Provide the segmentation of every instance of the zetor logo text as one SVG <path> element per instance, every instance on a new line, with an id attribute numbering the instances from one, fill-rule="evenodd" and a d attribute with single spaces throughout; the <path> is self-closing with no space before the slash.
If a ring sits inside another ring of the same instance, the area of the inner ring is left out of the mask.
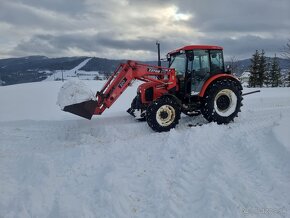
<path id="1" fill-rule="evenodd" d="M 148 68 L 147 71 L 151 73 L 165 73 L 168 71 L 164 69 L 152 68 Z"/>

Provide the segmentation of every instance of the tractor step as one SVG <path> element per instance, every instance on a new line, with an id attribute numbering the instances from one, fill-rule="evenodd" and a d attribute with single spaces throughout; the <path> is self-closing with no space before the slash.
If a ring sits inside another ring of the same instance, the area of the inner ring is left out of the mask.
<path id="1" fill-rule="evenodd" d="M 204 125 L 204 123 L 198 123 L 194 124 L 188 124 L 188 127 L 195 127 Z"/>
<path id="2" fill-rule="evenodd" d="M 127 114 L 128 113 L 134 117 L 136 117 L 136 115 L 134 113 L 135 109 L 132 109 L 131 107 L 127 110 Z"/>
<path id="3" fill-rule="evenodd" d="M 142 113 L 141 110 L 137 110 L 130 107 L 127 111 L 127 112 L 137 120 L 140 121 L 146 121 L 146 113 L 143 111 Z"/>

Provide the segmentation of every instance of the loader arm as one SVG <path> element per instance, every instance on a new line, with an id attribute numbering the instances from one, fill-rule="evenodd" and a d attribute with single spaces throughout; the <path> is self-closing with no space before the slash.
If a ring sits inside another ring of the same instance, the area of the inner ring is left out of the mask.
<path id="1" fill-rule="evenodd" d="M 115 102 L 126 89 L 130 85 L 136 80 L 139 80 L 149 84 L 150 83 L 154 84 L 157 87 L 162 87 L 163 90 L 169 90 L 176 87 L 176 83 L 175 70 L 169 68 L 154 66 L 138 63 L 134 61 L 128 61 L 125 63 L 120 64 L 104 85 L 101 90 L 96 93 L 96 100 L 90 100 L 76 104 L 66 106 L 63 110 L 80 116 L 89 119 L 94 115 L 100 115 Z"/>
<path id="2" fill-rule="evenodd" d="M 111 106 L 120 96 L 134 80 L 139 80 L 145 82 L 154 82 L 163 86 L 165 86 L 169 89 L 172 87 L 176 86 L 175 75 L 175 70 L 167 68 L 154 66 L 138 63 L 134 61 L 127 61 L 127 63 L 120 64 L 119 66 L 111 76 L 101 90 L 101 91 L 97 92 L 96 97 L 98 103 L 93 114 L 100 115 L 106 108 L 110 108 Z"/>

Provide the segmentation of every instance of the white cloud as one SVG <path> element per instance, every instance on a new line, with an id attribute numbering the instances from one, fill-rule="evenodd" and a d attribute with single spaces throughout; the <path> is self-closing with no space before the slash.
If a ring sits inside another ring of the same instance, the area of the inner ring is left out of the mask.
<path id="1" fill-rule="evenodd" d="M 288 10 L 290 6 L 289 0 L 281 0 L 264 4 L 259 0 L 247 0 L 243 1 L 221 0 L 217 2 L 198 0 L 193 1 L 189 0 L 169 0 L 165 2 L 160 0 L 153 1 L 111 0 L 104 1 L 94 0 L 24 0 L 6 1 L 0 0 L 0 31 L 1 37 L 0 42 L 1 48 L 0 57 L 41 54 L 51 56 L 91 55 L 110 58 L 155 59 L 155 41 L 160 39 L 163 52 L 188 44 L 207 44 L 214 43 L 226 47 L 232 46 L 242 48 L 235 51 L 230 48 L 230 55 L 241 56 L 250 55 L 258 47 L 263 46 L 272 51 L 277 49 L 279 39 L 282 48 L 290 34 L 290 22 Z M 244 39 L 255 37 L 259 39 L 252 43 Z"/>

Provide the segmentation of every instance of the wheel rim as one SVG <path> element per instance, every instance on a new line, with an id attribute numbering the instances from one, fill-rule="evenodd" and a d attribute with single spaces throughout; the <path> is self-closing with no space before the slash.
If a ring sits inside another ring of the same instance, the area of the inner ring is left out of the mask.
<path id="1" fill-rule="evenodd" d="M 214 104 L 214 108 L 216 113 L 221 116 L 226 117 L 230 116 L 231 114 L 235 112 L 237 104 L 237 97 L 235 93 L 232 90 L 228 89 L 224 89 L 217 93 L 216 97 L 215 95 Z"/>
<path id="2" fill-rule="evenodd" d="M 156 115 L 156 119 L 159 125 L 162 126 L 169 126 L 175 119 L 175 109 L 170 105 L 162 105 L 157 111 Z"/>

